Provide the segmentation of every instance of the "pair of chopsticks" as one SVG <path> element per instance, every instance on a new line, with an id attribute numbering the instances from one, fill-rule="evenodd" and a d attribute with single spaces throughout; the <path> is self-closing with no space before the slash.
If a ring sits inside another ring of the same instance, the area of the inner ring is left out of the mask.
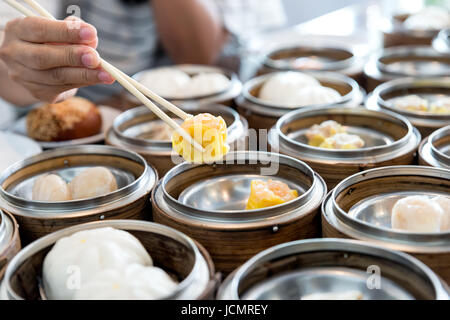
<path id="1" fill-rule="evenodd" d="M 188 114 L 168 101 L 156 94 L 140 83 L 127 75 L 106 61 L 100 58 L 102 68 L 106 71 L 127 90 L 146 106 L 156 115 L 178 133 L 196 149 L 203 153 L 204 151 L 203 147 L 196 141 L 170 117 L 154 104 L 148 97 L 152 99 L 179 117 L 184 120 L 193 116 Z M 9 5 L 17 10 L 26 16 L 39 16 L 53 20 L 57 20 L 51 14 L 34 0 L 24 0 L 36 13 L 15 0 L 3 0 Z"/>

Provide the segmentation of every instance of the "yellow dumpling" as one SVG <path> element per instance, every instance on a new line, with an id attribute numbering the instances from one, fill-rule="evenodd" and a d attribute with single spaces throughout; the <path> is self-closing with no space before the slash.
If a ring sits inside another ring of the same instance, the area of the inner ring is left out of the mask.
<path id="1" fill-rule="evenodd" d="M 261 180 L 253 180 L 251 183 L 251 189 L 250 196 L 247 203 L 246 210 L 260 209 L 261 208 L 269 207 L 285 203 L 294 199 L 298 197 L 298 191 L 290 189 L 288 185 L 280 181 L 274 180 L 263 181 Z"/>
<path id="2" fill-rule="evenodd" d="M 326 139 L 323 143 L 319 145 L 320 148 L 345 150 L 346 149 L 358 149 L 363 147 L 365 143 L 358 135 L 353 135 L 345 133 L 340 133 Z"/>
<path id="3" fill-rule="evenodd" d="M 347 128 L 344 126 L 333 120 L 328 120 L 321 123 L 320 125 L 316 124 L 307 130 L 306 135 L 308 139 L 308 144 L 316 147 L 320 146 L 325 140 L 327 138 L 334 136 L 335 134 L 342 133 L 346 132 Z"/>
<path id="4" fill-rule="evenodd" d="M 227 125 L 222 117 L 216 117 L 210 114 L 203 113 L 187 119 L 181 126 L 187 133 L 205 149 L 203 153 L 195 149 L 189 142 L 184 140 L 182 136 L 178 132 L 174 131 L 172 135 L 172 144 L 173 150 L 182 156 L 186 161 L 199 163 L 210 162 L 220 159 L 229 152 L 229 147 L 227 143 Z"/>

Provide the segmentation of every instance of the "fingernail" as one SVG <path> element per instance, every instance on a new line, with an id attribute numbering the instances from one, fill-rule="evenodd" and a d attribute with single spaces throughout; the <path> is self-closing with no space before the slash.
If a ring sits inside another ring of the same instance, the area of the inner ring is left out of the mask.
<path id="1" fill-rule="evenodd" d="M 81 39 L 82 40 L 87 41 L 92 40 L 95 38 L 96 34 L 94 29 L 89 27 L 85 27 L 81 29 L 79 34 Z"/>
<path id="2" fill-rule="evenodd" d="M 109 73 L 108 73 L 104 71 L 100 71 L 98 74 L 98 77 L 101 82 L 106 83 L 110 83 L 114 80 Z"/>
<path id="3" fill-rule="evenodd" d="M 95 68 L 97 67 L 96 63 L 95 59 L 96 60 L 94 55 L 90 53 L 87 53 L 82 55 L 81 60 L 84 66 L 88 68 Z"/>

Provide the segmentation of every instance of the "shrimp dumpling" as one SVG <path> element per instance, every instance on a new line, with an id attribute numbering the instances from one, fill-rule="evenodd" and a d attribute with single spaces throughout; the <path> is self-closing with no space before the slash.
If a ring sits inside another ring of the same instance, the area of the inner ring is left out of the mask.
<path id="1" fill-rule="evenodd" d="M 81 231 L 60 239 L 55 244 L 45 258 L 43 264 L 43 281 L 46 294 L 49 299 L 62 299 L 67 300 L 72 299 L 78 289 L 108 269 L 123 270 L 130 264 L 138 264 L 146 266 L 152 266 L 153 262 L 150 256 L 139 240 L 129 233 L 125 231 L 107 227 Z"/>
<path id="2" fill-rule="evenodd" d="M 350 134 L 344 133 L 339 133 L 332 136 L 333 137 L 326 138 L 324 142 L 319 145 L 320 148 L 345 150 L 346 149 L 358 149 L 363 147 L 366 143 L 357 135 Z"/>
<path id="3" fill-rule="evenodd" d="M 328 120 L 321 123 L 320 125 L 316 124 L 314 125 L 306 131 L 306 136 L 308 140 L 308 144 L 312 146 L 318 146 L 324 142 L 326 138 L 332 137 L 334 135 L 338 133 L 343 133 L 346 131 L 346 127 L 333 120 Z"/>
<path id="4" fill-rule="evenodd" d="M 156 267 L 139 265 L 140 264 L 131 264 L 122 270 L 110 269 L 96 275 L 92 280 L 85 284 L 78 290 L 75 291 L 74 300 L 155 300 L 170 296 L 177 289 L 177 283 L 169 277 L 167 273 L 161 269 Z"/>
<path id="5" fill-rule="evenodd" d="M 102 167 L 93 167 L 84 170 L 73 179 L 72 180 L 69 185 L 72 195 L 72 199 L 81 199 L 92 198 L 104 195 L 112 192 L 117 190 L 117 184 L 116 180 L 114 176 L 108 168 Z"/>
<path id="6" fill-rule="evenodd" d="M 444 231 L 450 231 L 450 198 L 448 197 L 442 196 L 438 196 L 434 198 L 433 197 L 433 201 L 440 205 L 444 213 L 441 230 Z"/>
<path id="7" fill-rule="evenodd" d="M 298 106 L 307 106 L 327 104 L 339 102 L 342 98 L 340 94 L 335 90 L 331 88 L 323 86 L 310 86 L 303 88 L 297 92 L 295 98 Z"/>
<path id="8" fill-rule="evenodd" d="M 189 75 L 182 71 L 175 68 L 166 67 L 168 68 L 163 68 L 149 71 L 144 73 L 140 82 L 142 84 L 159 95 L 164 97 L 175 98 L 179 98 L 183 96 L 185 91 L 186 86 L 188 85 L 191 79 Z"/>
<path id="9" fill-rule="evenodd" d="M 220 73 L 201 73 L 196 75 L 191 78 L 189 83 L 185 89 L 185 95 L 190 97 L 195 96 L 201 96 L 214 94 L 226 90 L 230 84 L 229 79 L 224 75 Z"/>
<path id="10" fill-rule="evenodd" d="M 180 127 L 188 133 L 188 134 L 204 148 L 204 153 L 197 150 L 176 131 L 173 132 L 172 137 L 172 144 L 173 150 L 183 157 L 186 161 L 198 163 L 208 162 L 212 162 L 220 159 L 227 154 L 230 148 L 227 142 L 227 125 L 222 117 L 216 117 L 210 114 L 203 113 L 187 119 Z"/>
<path id="11" fill-rule="evenodd" d="M 32 189 L 32 200 L 36 201 L 55 202 L 66 201 L 71 200 L 71 193 L 69 188 L 67 184 L 60 176 L 53 174 L 49 174 L 38 177 L 35 182 Z"/>
<path id="12" fill-rule="evenodd" d="M 443 207 L 440 203 L 449 205 L 447 201 L 442 199 L 437 201 L 426 196 L 409 196 L 401 199 L 396 202 L 392 210 L 391 222 L 392 228 L 397 229 L 414 232 L 439 232 L 444 231 L 448 226 L 448 215 Z"/>
<path id="13" fill-rule="evenodd" d="M 430 104 L 430 112 L 440 114 L 450 114 L 450 96 L 446 96 Z"/>
<path id="14" fill-rule="evenodd" d="M 303 88 L 313 86 L 321 86 L 318 80 L 311 76 L 303 73 L 290 71 L 288 72 L 279 73 L 269 78 L 263 85 L 260 90 L 259 95 L 260 99 L 268 102 L 285 106 L 293 106 L 298 105 L 299 101 L 298 96 L 298 92 Z"/>

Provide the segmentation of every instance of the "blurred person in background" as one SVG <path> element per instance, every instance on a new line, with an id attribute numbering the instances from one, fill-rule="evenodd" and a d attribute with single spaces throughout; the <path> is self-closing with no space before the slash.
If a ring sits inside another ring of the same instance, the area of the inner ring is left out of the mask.
<path id="1" fill-rule="evenodd" d="M 0 97 L 16 105 L 28 105 L 38 101 L 54 102 L 63 100 L 77 93 L 77 88 L 83 88 L 77 94 L 96 101 L 120 92 L 121 88 L 111 77 L 99 67 L 99 55 L 120 69 L 129 74 L 160 65 L 174 63 L 213 64 L 217 62 L 230 35 L 230 31 L 236 31 L 251 24 L 264 26 L 282 24 L 283 10 L 280 0 L 95 0 L 64 0 L 58 1 L 38 0 L 46 9 L 51 3 L 57 17 L 62 19 L 79 7 L 82 20 L 80 28 L 71 28 L 69 23 L 58 21 L 52 21 L 36 17 L 15 19 L 8 22 L 0 39 Z"/>

